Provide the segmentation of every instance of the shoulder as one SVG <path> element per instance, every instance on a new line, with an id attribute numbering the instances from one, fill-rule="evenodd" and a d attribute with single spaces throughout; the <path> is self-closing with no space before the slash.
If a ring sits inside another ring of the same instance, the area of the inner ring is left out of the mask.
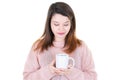
<path id="1" fill-rule="evenodd" d="M 85 41 L 77 39 L 79 40 L 79 43 L 77 47 L 82 47 L 86 45 Z"/>
<path id="2" fill-rule="evenodd" d="M 33 43 L 32 47 L 35 49 L 39 47 L 40 49 L 42 42 L 43 44 L 43 40 L 44 39 L 40 38 L 38 39 Z"/>
<path id="3" fill-rule="evenodd" d="M 85 41 L 81 40 L 79 41 L 81 41 L 81 45 L 79 45 L 78 44 L 77 49 L 84 50 L 88 49 L 88 46 Z"/>
<path id="4" fill-rule="evenodd" d="M 84 57 L 89 56 L 91 55 L 91 51 L 88 47 L 85 41 L 81 41 L 81 45 L 76 48 L 74 52 L 75 53 L 73 54 L 80 55 L 81 57 L 86 56 Z"/>
<path id="5" fill-rule="evenodd" d="M 87 46 L 85 42 L 86 41 L 80 40 L 82 39 L 77 39 L 77 47 L 83 47 Z"/>

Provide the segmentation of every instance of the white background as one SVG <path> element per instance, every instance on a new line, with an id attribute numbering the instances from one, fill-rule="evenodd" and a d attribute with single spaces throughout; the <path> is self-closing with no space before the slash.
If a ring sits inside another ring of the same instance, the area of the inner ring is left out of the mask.
<path id="1" fill-rule="evenodd" d="M 25 62 L 30 49 L 34 41 L 40 37 L 43 32 L 48 9 L 49 5 L 53 2 L 58 1 L 56 0 L 0 0 L 0 80 L 22 80 L 23 76 L 22 74 L 23 72 L 24 64 Z M 63 1 L 68 3 L 73 9 L 75 13 L 77 25 L 77 37 L 85 41 L 89 48 L 91 49 L 95 63 L 96 69 L 98 76 L 98 80 L 120 80 L 120 50 L 120 28 L 119 30 L 120 24 L 120 4 L 119 0 L 67 0 L 63 0 Z"/>

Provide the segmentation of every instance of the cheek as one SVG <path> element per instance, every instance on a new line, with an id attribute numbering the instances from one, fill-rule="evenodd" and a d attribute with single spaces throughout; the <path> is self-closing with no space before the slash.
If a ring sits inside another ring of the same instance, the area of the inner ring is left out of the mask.
<path id="1" fill-rule="evenodd" d="M 66 31 L 69 32 L 70 31 L 70 27 L 66 27 Z"/>
<path id="2" fill-rule="evenodd" d="M 51 29 L 54 34 L 56 31 L 56 30 L 55 26 L 51 26 Z"/>

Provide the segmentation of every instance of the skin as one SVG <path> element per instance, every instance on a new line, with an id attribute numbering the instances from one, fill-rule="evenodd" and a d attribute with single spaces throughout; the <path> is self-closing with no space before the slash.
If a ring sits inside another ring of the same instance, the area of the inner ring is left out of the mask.
<path id="1" fill-rule="evenodd" d="M 69 18 L 60 14 L 54 14 L 51 19 L 51 28 L 53 33 L 55 37 L 55 41 L 64 41 L 67 34 L 69 33 L 71 25 Z M 59 69 L 54 66 L 55 62 L 55 60 L 53 60 L 50 65 L 50 69 L 52 73 L 55 73 L 60 75 L 64 75 L 70 73 L 70 69 L 72 68 L 69 64 L 67 69 Z"/>
<path id="2" fill-rule="evenodd" d="M 52 16 L 51 23 L 51 28 L 53 33 L 55 37 L 55 41 L 64 41 L 64 40 L 70 29 L 71 24 L 69 18 L 60 14 L 55 14 Z"/>

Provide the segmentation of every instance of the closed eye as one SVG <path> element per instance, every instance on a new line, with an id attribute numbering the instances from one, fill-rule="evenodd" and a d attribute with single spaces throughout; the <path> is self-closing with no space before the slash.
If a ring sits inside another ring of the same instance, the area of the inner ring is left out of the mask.
<path id="1" fill-rule="evenodd" d="M 64 24 L 64 26 L 68 26 L 70 24 Z"/>
<path id="2" fill-rule="evenodd" d="M 55 26 L 59 26 L 59 24 L 54 24 Z"/>

